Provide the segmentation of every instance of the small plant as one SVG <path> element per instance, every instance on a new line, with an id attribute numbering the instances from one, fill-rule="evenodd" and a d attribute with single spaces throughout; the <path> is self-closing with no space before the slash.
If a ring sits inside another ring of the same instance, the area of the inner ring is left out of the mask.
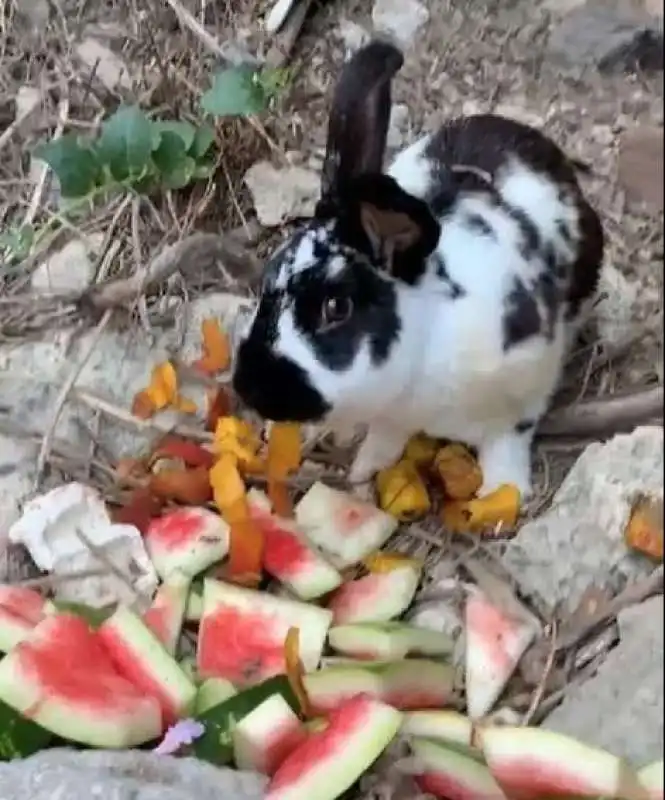
<path id="1" fill-rule="evenodd" d="M 201 109 L 214 116 L 245 116 L 261 112 L 267 108 L 278 94 L 288 86 L 292 78 L 290 70 L 286 69 L 257 68 L 249 65 L 242 65 L 224 69 L 214 74 L 211 88 L 201 96 Z"/>
<path id="2" fill-rule="evenodd" d="M 213 172 L 214 160 L 209 155 L 214 139 L 214 129 L 208 125 L 196 127 L 189 122 L 151 119 L 137 106 L 124 106 L 119 109 L 102 124 L 100 135 L 95 140 L 87 140 L 75 134 L 67 134 L 56 140 L 40 144 L 35 150 L 34 156 L 47 162 L 59 179 L 61 196 L 66 201 L 91 199 L 98 195 L 114 189 L 134 190 L 147 193 L 159 187 L 170 189 L 182 188 L 194 180 L 207 177 Z"/>

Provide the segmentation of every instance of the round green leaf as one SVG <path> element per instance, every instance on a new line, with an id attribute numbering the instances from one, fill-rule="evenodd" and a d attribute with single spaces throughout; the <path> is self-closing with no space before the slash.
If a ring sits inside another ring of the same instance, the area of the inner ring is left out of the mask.
<path id="1" fill-rule="evenodd" d="M 222 70 L 214 75 L 211 88 L 201 96 L 201 107 L 205 112 L 218 116 L 244 116 L 258 113 L 264 110 L 266 106 L 266 96 L 260 84 L 256 79 L 256 69 L 247 65 L 239 65 Z"/>
<path id="2" fill-rule="evenodd" d="M 80 142 L 76 134 L 67 134 L 58 139 L 40 144 L 35 148 L 34 156 L 48 164 L 56 175 L 60 184 L 61 195 L 66 198 L 81 198 L 89 194 L 96 185 L 102 174 L 101 166 L 94 152 L 88 147 Z"/>
<path id="3" fill-rule="evenodd" d="M 186 121 L 168 120 L 155 120 L 153 123 L 153 129 L 159 136 L 161 141 L 161 134 L 168 132 L 176 135 L 182 140 L 185 150 L 189 151 L 195 141 L 197 131 L 193 124 Z"/>
<path id="4" fill-rule="evenodd" d="M 109 169 L 114 179 L 118 181 L 125 181 L 129 176 L 140 174 L 147 167 L 153 148 L 153 136 L 152 123 L 137 106 L 122 107 L 103 123 L 101 135 L 95 148 L 100 159 Z"/>
<path id="5" fill-rule="evenodd" d="M 204 124 L 197 129 L 192 143 L 188 150 L 188 154 L 198 162 L 207 154 L 215 139 L 215 132 L 213 126 Z"/>
<path id="6" fill-rule="evenodd" d="M 187 156 L 178 166 L 162 176 L 162 180 L 165 187 L 169 189 L 179 189 L 188 185 L 192 180 L 195 174 L 196 165 L 194 161 L 191 157 Z"/>

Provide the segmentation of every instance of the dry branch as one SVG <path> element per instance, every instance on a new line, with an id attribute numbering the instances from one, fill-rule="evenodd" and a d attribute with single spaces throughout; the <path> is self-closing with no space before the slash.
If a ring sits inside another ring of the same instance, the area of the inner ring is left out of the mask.
<path id="1" fill-rule="evenodd" d="M 539 437 L 556 437 L 575 436 L 590 437 L 608 435 L 622 431 L 630 430 L 639 425 L 648 423 L 655 419 L 662 420 L 664 399 L 663 386 L 656 387 L 600 400 L 590 400 L 554 410 L 547 415 L 538 428 Z"/>

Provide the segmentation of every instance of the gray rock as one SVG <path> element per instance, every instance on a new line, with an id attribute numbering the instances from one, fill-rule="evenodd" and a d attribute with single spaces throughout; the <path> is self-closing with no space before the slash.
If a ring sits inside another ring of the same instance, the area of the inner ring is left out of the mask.
<path id="1" fill-rule="evenodd" d="M 95 252 L 102 246 L 104 239 L 104 234 L 95 234 L 87 237 L 74 239 L 46 260 L 36 269 L 31 278 L 31 285 L 37 292 L 52 293 L 65 293 L 83 291 L 89 286 L 94 276 L 94 260 L 96 256 Z"/>
<path id="2" fill-rule="evenodd" d="M 417 0 L 375 0 L 371 16 L 375 30 L 380 33 L 388 34 L 405 49 L 412 44 L 418 32 L 429 20 L 429 12 L 425 5 Z"/>
<path id="3" fill-rule="evenodd" d="M 244 180 L 252 196 L 257 216 L 261 224 L 269 227 L 280 225 L 291 219 L 311 216 L 320 193 L 320 177 L 316 172 L 300 166 L 290 166 L 278 169 L 268 161 L 258 161 L 245 174 Z"/>
<path id="4" fill-rule="evenodd" d="M 609 655 L 593 678 L 569 691 L 563 703 L 549 715 L 543 723 L 544 727 L 576 737 L 588 744 L 600 747 L 629 760 L 639 767 L 663 757 L 663 644 L 664 608 L 662 596 L 658 596 L 619 614 L 620 643 Z"/>
<path id="5" fill-rule="evenodd" d="M 558 603 L 572 611 L 579 603 L 585 591 L 593 586 L 617 591 L 627 582 L 648 575 L 654 567 L 648 559 L 629 551 L 624 542 L 624 532 L 634 501 L 642 494 L 657 498 L 663 498 L 663 427 L 644 426 L 629 434 L 619 434 L 605 444 L 595 443 L 587 448 L 575 464 L 555 496 L 551 508 L 542 516 L 526 524 L 508 545 L 502 561 L 510 572 L 519 577 L 520 586 L 532 596 L 539 597 L 552 608 Z"/>
<path id="6" fill-rule="evenodd" d="M 258 775 L 217 768 L 193 758 L 177 758 L 136 751 L 123 752 L 97 751 L 78 752 L 62 749 L 56 749 L 37 754 L 27 759 L 0 766 L 0 800 L 81 800 L 86 797 L 92 800 L 201 800 L 261 800 L 264 795 L 265 780 Z"/>
<path id="7" fill-rule="evenodd" d="M 123 410 L 130 409 L 134 394 L 147 385 L 153 367 L 169 356 L 170 348 L 183 344 L 180 354 L 185 361 L 199 357 L 201 344 L 201 319 L 210 316 L 219 316 L 223 326 L 232 325 L 234 317 L 244 300 L 228 293 L 218 293 L 205 296 L 191 303 L 178 316 L 179 325 L 171 329 L 154 331 L 158 344 L 153 347 L 140 329 L 121 331 L 109 329 L 102 335 L 77 380 L 75 387 L 85 389 L 110 401 Z M 9 411 L 9 419 L 22 427 L 43 432 L 50 423 L 57 393 L 89 346 L 93 332 L 89 331 L 73 339 L 71 331 L 57 331 L 47 341 L 27 341 L 0 347 L 0 395 L 3 404 Z M 109 454 L 116 458 L 134 454 L 150 440 L 134 426 L 120 424 L 105 416 L 99 440 Z M 71 449 L 88 448 L 90 441 L 82 429 L 90 423 L 91 415 L 88 408 L 71 401 L 65 406 L 56 431 L 57 437 L 65 440 Z M 196 402 L 203 413 L 204 386 L 191 384 L 183 387 L 183 394 Z M 0 473 L 0 498 L 3 491 L 3 479 Z"/>
<path id="8" fill-rule="evenodd" d="M 657 18 L 627 3 L 622 3 L 615 0 L 589 0 L 586 4 L 576 7 L 561 19 L 551 33 L 548 47 L 551 57 L 570 66 L 596 66 L 600 71 L 640 70 L 657 70 L 663 68 L 663 34 L 662 27 Z"/>
<path id="9" fill-rule="evenodd" d="M 369 40 L 370 36 L 367 30 L 357 23 L 348 19 L 341 19 L 336 30 L 339 37 L 343 42 L 345 46 L 347 58 L 356 51 Z"/>
<path id="10" fill-rule="evenodd" d="M 657 211 L 662 211 L 664 206 L 664 133 L 662 127 L 641 125 L 626 131 L 621 135 L 618 158 L 618 179 L 629 200 L 647 204 Z"/>

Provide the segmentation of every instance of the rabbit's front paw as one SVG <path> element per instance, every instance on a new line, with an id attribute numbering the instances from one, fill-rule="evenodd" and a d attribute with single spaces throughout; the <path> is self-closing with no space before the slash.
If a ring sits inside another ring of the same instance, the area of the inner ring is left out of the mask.
<path id="1" fill-rule="evenodd" d="M 409 437 L 402 432 L 384 428 L 378 428 L 370 427 L 365 438 L 358 451 L 349 473 L 349 482 L 353 484 L 364 483 L 370 481 L 376 472 L 395 463 L 403 452 Z"/>
<path id="2" fill-rule="evenodd" d="M 513 484 L 519 489 L 522 501 L 528 500 L 532 493 L 531 470 L 531 436 L 518 433 L 511 432 L 486 442 L 479 449 L 479 459 L 483 477 L 483 484 L 479 492 L 479 496 L 483 496 L 492 492 L 503 484 Z"/>

